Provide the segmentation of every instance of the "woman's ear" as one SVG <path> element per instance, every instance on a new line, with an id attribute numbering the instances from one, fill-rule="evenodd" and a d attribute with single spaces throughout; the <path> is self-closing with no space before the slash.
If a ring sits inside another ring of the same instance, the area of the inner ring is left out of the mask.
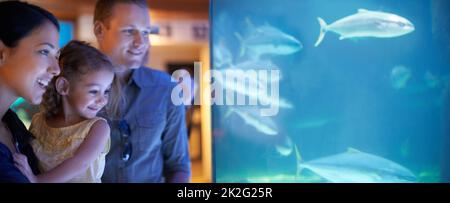
<path id="1" fill-rule="evenodd" d="M 104 35 L 104 31 L 105 27 L 103 23 L 99 21 L 96 21 L 94 24 L 94 33 L 98 41 L 102 40 Z"/>
<path id="2" fill-rule="evenodd" d="M 0 66 L 4 64 L 6 59 L 6 53 L 7 49 L 6 51 L 7 48 L 5 44 L 4 44 L 2 40 L 0 40 Z"/>
<path id="3" fill-rule="evenodd" d="M 65 78 L 61 76 L 57 78 L 55 84 L 56 90 L 60 95 L 64 96 L 68 95 L 70 87 L 69 81 Z"/>

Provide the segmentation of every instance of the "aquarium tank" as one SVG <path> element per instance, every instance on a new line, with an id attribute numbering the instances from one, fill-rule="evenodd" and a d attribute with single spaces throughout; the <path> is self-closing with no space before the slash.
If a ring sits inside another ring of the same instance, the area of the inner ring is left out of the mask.
<path id="1" fill-rule="evenodd" d="M 449 182 L 450 178 L 450 114 L 449 110 L 450 52 L 450 0 L 347 0 L 343 1 L 325 0 L 212 0 L 210 13 L 211 27 L 211 62 L 213 161 L 213 178 L 215 182 L 226 183 L 268 182 L 315 183 L 345 182 L 372 183 Z"/>

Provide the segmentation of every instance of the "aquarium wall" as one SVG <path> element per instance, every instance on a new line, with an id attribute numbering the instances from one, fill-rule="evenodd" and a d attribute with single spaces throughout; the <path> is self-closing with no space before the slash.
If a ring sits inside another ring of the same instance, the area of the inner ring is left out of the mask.
<path id="1" fill-rule="evenodd" d="M 347 0 L 343 1 L 323 0 L 212 0 L 211 5 L 211 39 L 213 103 L 213 159 L 214 181 L 223 182 L 448 182 L 450 170 L 449 94 L 450 66 L 449 18 L 450 2 L 443 0 Z"/>

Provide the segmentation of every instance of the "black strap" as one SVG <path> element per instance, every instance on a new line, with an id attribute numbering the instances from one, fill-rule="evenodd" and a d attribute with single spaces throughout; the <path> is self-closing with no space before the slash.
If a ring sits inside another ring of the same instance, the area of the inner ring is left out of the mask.
<path id="1" fill-rule="evenodd" d="M 29 164 L 31 168 L 35 174 L 39 174 L 38 165 L 38 160 L 34 153 L 34 152 L 31 146 L 31 142 L 35 137 L 27 130 L 25 126 L 15 113 L 9 108 L 2 120 L 6 125 L 9 129 L 12 134 L 12 138 L 17 152 L 19 152 L 27 156 Z"/>

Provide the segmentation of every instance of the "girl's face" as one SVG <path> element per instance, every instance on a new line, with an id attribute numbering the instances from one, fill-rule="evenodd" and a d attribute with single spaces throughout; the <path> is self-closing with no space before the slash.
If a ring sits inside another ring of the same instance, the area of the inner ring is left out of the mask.
<path id="1" fill-rule="evenodd" d="M 46 22 L 37 28 L 19 42 L 17 46 L 13 48 L 4 47 L 2 51 L 3 57 L 3 62 L 0 66 L 0 80 L 8 86 L 17 97 L 22 97 L 32 104 L 39 104 L 42 100 L 42 96 L 45 91 L 47 86 L 53 77 L 59 74 L 60 70 L 57 60 L 59 34 L 56 27 L 51 22 Z"/>
<path id="2" fill-rule="evenodd" d="M 95 117 L 100 110 L 107 104 L 111 87 L 114 78 L 114 74 L 112 71 L 101 69 L 103 70 L 93 71 L 88 73 L 80 76 L 71 83 L 69 81 L 69 91 L 67 97 L 68 102 L 71 109 L 69 111 L 73 114 L 78 114 L 80 117 L 89 119 Z"/>

